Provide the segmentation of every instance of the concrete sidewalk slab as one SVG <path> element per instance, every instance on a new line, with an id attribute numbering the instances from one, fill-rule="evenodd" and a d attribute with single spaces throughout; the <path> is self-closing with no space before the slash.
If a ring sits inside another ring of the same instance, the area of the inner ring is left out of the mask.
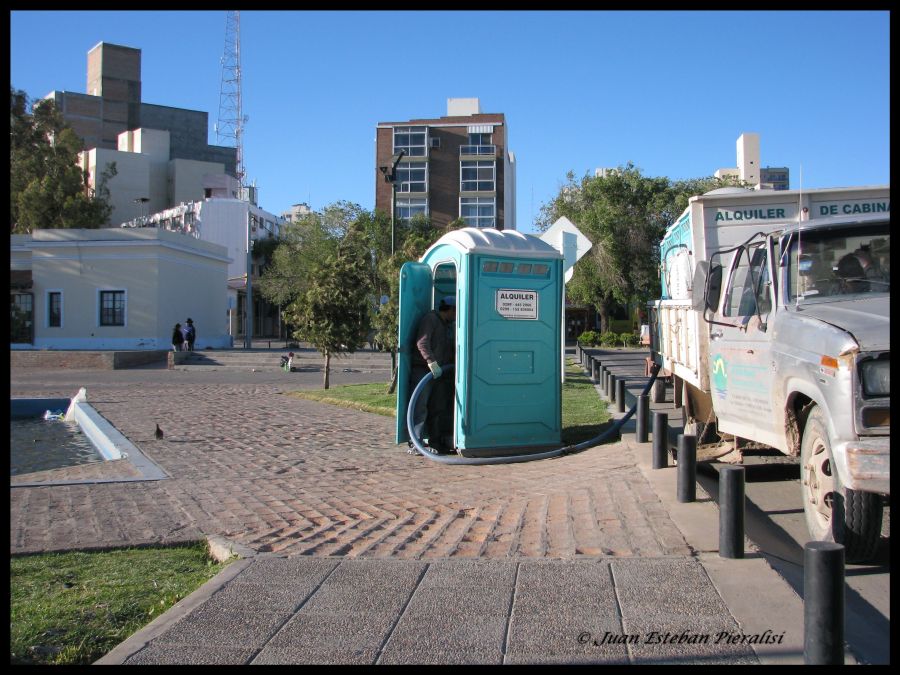
<path id="1" fill-rule="evenodd" d="M 433 560 L 423 561 L 288 558 L 278 561 L 262 558 L 247 563 L 238 571 L 210 581 L 202 590 L 202 603 L 186 603 L 171 612 L 176 620 L 142 630 L 97 663 L 102 664 L 199 663 L 222 664 L 498 664 L 715 663 L 754 664 L 760 660 L 746 640 L 747 631 L 734 619 L 699 561 L 691 558 L 486 561 Z M 283 600 L 263 610 L 245 598 L 252 588 L 264 597 L 277 592 Z"/>

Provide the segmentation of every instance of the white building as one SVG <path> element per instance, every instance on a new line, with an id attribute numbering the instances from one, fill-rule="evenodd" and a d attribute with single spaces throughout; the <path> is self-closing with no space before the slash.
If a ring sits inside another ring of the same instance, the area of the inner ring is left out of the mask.
<path id="1" fill-rule="evenodd" d="M 757 190 L 764 189 L 785 190 L 789 189 L 789 169 L 785 167 L 762 167 L 760 160 L 760 137 L 758 133 L 746 132 L 740 135 L 736 142 L 736 155 L 738 167 L 732 168 L 719 168 L 714 175 L 718 178 L 723 178 L 729 176 L 736 177 L 741 181 L 745 182 Z"/>
<path id="2" fill-rule="evenodd" d="M 11 235 L 11 278 L 17 282 L 11 286 L 11 349 L 100 350 L 169 350 L 174 325 L 191 317 L 198 331 L 195 349 L 231 347 L 228 325 L 226 274 L 230 260 L 224 247 L 173 232 L 151 228 L 131 229 L 109 228 L 101 229 L 37 229 L 30 235 Z M 16 333 L 17 314 L 21 329 Z"/>
<path id="3" fill-rule="evenodd" d="M 252 242 L 276 238 L 286 223 L 285 219 L 267 211 L 250 202 L 218 195 L 231 194 L 237 187 L 237 180 L 222 174 L 212 184 L 207 182 L 206 192 L 215 195 L 198 201 L 190 201 L 123 224 L 122 228 L 160 228 L 225 247 L 229 261 L 227 272 L 227 305 L 229 309 L 229 331 L 232 336 L 243 335 L 248 261 L 247 251 L 248 235 Z M 254 336 L 279 336 L 282 330 L 278 309 L 270 305 L 254 291 Z M 252 282 L 257 280 L 261 273 L 262 257 L 255 255 L 251 266 Z"/>
<path id="4" fill-rule="evenodd" d="M 307 203 L 302 202 L 297 204 L 292 205 L 290 209 L 281 214 L 282 218 L 291 222 L 296 222 L 309 215 L 312 214 L 312 210 Z"/>
<path id="5" fill-rule="evenodd" d="M 138 129 L 118 134 L 118 150 L 97 147 L 81 152 L 79 165 L 88 172 L 88 186 L 94 190 L 101 175 L 109 164 L 116 163 L 117 174 L 108 181 L 109 199 L 112 209 L 109 223 L 118 224 L 171 207 L 182 202 L 204 199 L 206 184 L 220 177 L 227 178 L 224 163 L 170 158 L 171 146 L 170 132 L 153 129 Z"/>

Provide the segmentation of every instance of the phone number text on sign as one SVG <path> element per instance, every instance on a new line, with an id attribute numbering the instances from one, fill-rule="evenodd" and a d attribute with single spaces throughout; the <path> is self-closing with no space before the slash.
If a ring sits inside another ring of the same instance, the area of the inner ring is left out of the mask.
<path id="1" fill-rule="evenodd" d="M 511 289 L 497 289 L 496 294 L 496 308 L 498 313 L 505 318 L 523 320 L 538 320 L 538 295 L 536 291 Z"/>

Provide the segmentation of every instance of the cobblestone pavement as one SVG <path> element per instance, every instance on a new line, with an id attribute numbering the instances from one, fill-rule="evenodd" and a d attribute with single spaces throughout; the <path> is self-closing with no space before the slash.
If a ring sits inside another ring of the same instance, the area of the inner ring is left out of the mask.
<path id="1" fill-rule="evenodd" d="M 281 374 L 147 370 L 53 373 L 13 372 L 11 380 L 11 397 L 72 396 L 79 386 L 87 386 L 89 403 L 172 477 L 166 480 L 11 488 L 11 553 L 170 542 L 217 534 L 259 552 L 355 558 L 471 558 L 689 555 L 691 550 L 637 466 L 626 444 L 609 444 L 569 457 L 518 464 L 491 466 L 445 466 L 406 453 L 406 447 L 393 444 L 393 419 L 286 396 L 285 391 L 319 385 L 320 374 L 285 379 Z M 348 373 L 334 382 L 366 380 L 366 373 Z M 165 441 L 152 438 L 155 422 L 165 430 Z"/>

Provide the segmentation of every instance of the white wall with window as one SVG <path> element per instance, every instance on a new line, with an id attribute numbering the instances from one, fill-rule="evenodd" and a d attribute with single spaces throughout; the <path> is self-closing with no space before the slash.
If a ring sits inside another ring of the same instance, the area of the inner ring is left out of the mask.
<path id="1" fill-rule="evenodd" d="M 123 327 L 127 326 L 126 301 L 127 293 L 127 289 L 121 288 L 115 289 L 101 289 L 97 291 L 97 301 L 96 306 L 98 310 L 95 314 L 98 318 L 97 327 L 112 326 L 119 326 Z"/>
<path id="2" fill-rule="evenodd" d="M 76 229 L 37 230 L 29 236 L 16 238 L 10 247 L 16 250 L 15 269 L 31 269 L 34 326 L 32 343 L 10 345 L 14 349 L 132 350 L 170 349 L 172 327 L 191 316 L 198 329 L 197 349 L 229 347 L 226 272 L 229 260 L 225 248 L 187 235 L 154 228 L 107 228 L 90 230 Z M 24 256 L 22 252 L 30 252 L 30 261 Z"/>
<path id="3" fill-rule="evenodd" d="M 63 310 L 64 304 L 63 299 L 64 293 L 64 289 L 48 289 L 46 292 L 46 299 L 45 328 L 63 328 Z"/>

